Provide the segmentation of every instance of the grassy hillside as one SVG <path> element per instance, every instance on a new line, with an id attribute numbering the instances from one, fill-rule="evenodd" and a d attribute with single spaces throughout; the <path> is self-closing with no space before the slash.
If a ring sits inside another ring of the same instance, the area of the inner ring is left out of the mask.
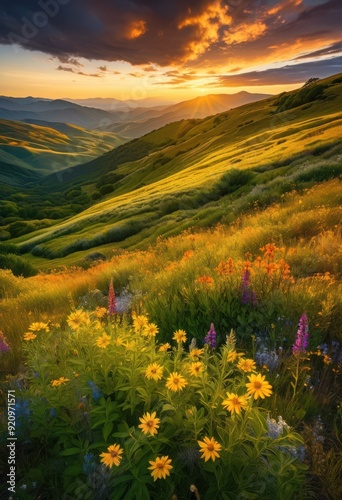
<path id="1" fill-rule="evenodd" d="M 3 229 L 12 235 L 10 242 L 0 243 L 0 259 L 22 259 L 16 252 L 26 251 L 24 257 L 44 271 L 31 277 L 14 276 L 10 270 L 0 269 L 0 353 L 3 373 L 0 382 L 4 405 L 8 389 L 16 395 L 16 433 L 22 444 L 18 449 L 18 488 L 28 498 L 52 498 L 57 490 L 73 497 L 97 495 L 102 483 L 119 498 L 150 498 L 188 498 L 190 487 L 207 499 L 222 497 L 340 499 L 342 494 L 341 404 L 342 398 L 342 295 L 341 78 L 326 79 L 323 89 L 313 86 L 203 120 L 175 123 L 106 154 L 99 159 L 74 169 L 57 188 L 50 177 L 38 192 L 31 187 L 22 192 L 10 187 L 1 203 Z M 172 462 L 171 477 L 161 483 L 153 481 L 149 465 L 160 456 Z M 111 476 L 102 465 L 114 445 L 122 454 Z M 214 443 L 218 451 L 216 463 L 204 462 L 203 446 Z M 0 432 L 4 437 L 9 430 L 6 419 L 0 419 Z M 33 221 L 38 206 L 41 214 L 57 217 Z M 100 250 L 108 260 L 98 260 Z M 156 435 L 147 435 L 152 424 Z"/>
<path id="2" fill-rule="evenodd" d="M 165 125 L 183 119 L 194 119 L 203 118 L 212 115 L 256 101 L 269 97 L 269 94 L 251 94 L 247 92 L 240 92 L 235 94 L 213 94 L 202 96 L 159 109 L 155 108 L 144 110 L 139 108 L 131 110 L 122 117 L 120 121 L 108 126 L 108 130 L 124 135 L 131 138 L 136 138 Z"/>
<path id="3" fill-rule="evenodd" d="M 0 158 L 4 163 L 33 170 L 43 175 L 56 172 L 60 170 L 97 157 L 123 142 L 124 139 L 114 134 L 100 131 L 91 131 L 72 125 L 55 123 L 32 124 L 16 121 L 0 120 Z M 20 184 L 20 177 L 17 181 L 7 178 L 9 184 Z"/>
<path id="4" fill-rule="evenodd" d="M 131 248 L 154 241 L 159 235 L 170 236 L 190 227 L 205 227 L 219 221 L 232 222 L 245 212 L 257 207 L 264 207 L 281 199 L 282 195 L 295 189 L 301 191 L 321 181 L 338 176 L 341 172 L 342 100 L 342 80 L 335 76 L 312 85 L 307 92 L 311 92 L 318 85 L 324 85 L 323 93 L 318 93 L 310 103 L 304 97 L 304 105 L 294 101 L 295 92 L 288 94 L 296 106 L 281 112 L 284 95 L 246 105 L 203 120 L 190 120 L 173 123 L 124 145 L 87 164 L 75 167 L 63 177 L 62 189 L 76 189 L 95 198 L 102 186 L 111 186 L 104 200 L 53 226 L 13 240 L 25 253 L 30 252 L 33 256 L 51 259 L 64 257 L 77 252 L 105 246 Z M 47 179 L 45 187 L 53 191 L 53 182 Z"/>

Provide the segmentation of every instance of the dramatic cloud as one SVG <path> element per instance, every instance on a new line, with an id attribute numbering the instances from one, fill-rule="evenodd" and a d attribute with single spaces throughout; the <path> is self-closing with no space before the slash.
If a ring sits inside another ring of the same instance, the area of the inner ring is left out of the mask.
<path id="1" fill-rule="evenodd" d="M 342 55 L 342 42 L 338 42 L 328 47 L 306 54 L 296 57 L 295 60 L 298 60 L 310 58 L 314 58 L 328 56 L 341 53 Z"/>
<path id="2" fill-rule="evenodd" d="M 248 86 L 297 84 L 306 81 L 310 78 L 322 78 L 340 72 L 342 65 L 342 56 L 324 61 L 319 61 L 290 65 L 278 68 L 274 68 L 262 71 L 255 71 L 243 73 L 236 75 L 222 75 L 217 78 L 215 82 L 207 84 L 216 87 L 233 87 Z"/>
<path id="3" fill-rule="evenodd" d="M 106 66 L 99 66 L 100 74 L 82 72 L 79 59 L 105 61 L 125 61 L 135 65 L 141 65 L 144 72 L 156 72 L 155 67 L 172 66 L 179 69 L 180 73 L 163 75 L 163 84 L 169 83 L 174 85 L 192 80 L 190 70 L 194 68 L 201 73 L 214 69 L 216 73 L 229 75 L 221 77 L 220 82 L 224 85 L 238 81 L 242 82 L 241 77 L 232 73 L 262 66 L 286 64 L 292 60 L 321 60 L 313 66 L 323 74 L 331 66 L 323 60 L 338 54 L 341 50 L 342 0 L 165 0 L 19 0 L 15 2 L 6 2 L 0 13 L 0 44 L 18 44 L 29 50 L 36 50 L 52 55 L 62 64 L 57 69 L 85 76 L 100 77 L 111 72 Z M 277 76 L 284 74 L 282 69 L 277 72 L 247 72 L 251 81 L 257 81 L 261 84 L 280 80 Z M 305 72 L 289 79 L 303 81 Z M 291 66 L 291 72 L 302 69 L 298 66 Z M 134 76 L 141 77 L 140 73 L 134 72 Z"/>

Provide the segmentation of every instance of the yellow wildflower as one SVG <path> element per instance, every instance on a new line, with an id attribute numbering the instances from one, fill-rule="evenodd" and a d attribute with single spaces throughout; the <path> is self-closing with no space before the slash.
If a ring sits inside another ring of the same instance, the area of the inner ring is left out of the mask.
<path id="1" fill-rule="evenodd" d="M 144 417 L 139 417 L 141 424 L 137 427 L 141 428 L 143 433 L 145 434 L 149 434 L 152 436 L 158 433 L 158 431 L 160 420 L 159 418 L 156 418 L 156 412 L 151 413 L 151 414 L 147 412 L 142 416 Z"/>
<path id="2" fill-rule="evenodd" d="M 119 444 L 113 444 L 115 445 L 111 445 L 107 448 L 108 452 L 104 452 L 100 454 L 102 464 L 103 463 L 111 469 L 113 465 L 118 466 L 120 465 L 120 462 L 122 458 L 123 449 L 121 448 Z"/>
<path id="3" fill-rule="evenodd" d="M 163 367 L 156 363 L 149 364 L 145 372 L 145 377 L 149 379 L 153 379 L 156 381 L 157 381 L 162 378 L 163 374 Z"/>
<path id="4" fill-rule="evenodd" d="M 156 325 L 153 323 L 149 323 L 143 327 L 142 335 L 150 337 L 155 337 L 159 330 L 158 329 L 157 325 Z"/>
<path id="5" fill-rule="evenodd" d="M 237 368 L 245 372 L 250 372 L 256 369 L 256 364 L 253 359 L 241 358 L 238 363 L 237 366 Z"/>
<path id="6" fill-rule="evenodd" d="M 185 378 L 176 372 L 172 372 L 168 378 L 167 377 L 166 387 L 174 392 L 176 392 L 181 390 L 189 383 L 184 379 Z"/>
<path id="7" fill-rule="evenodd" d="M 201 449 L 199 450 L 202 454 L 201 458 L 204 458 L 206 463 L 210 458 L 214 461 L 221 456 L 218 453 L 222 448 L 220 444 L 212 437 L 212 438 L 205 437 L 203 441 L 198 441 L 198 443 Z"/>
<path id="8" fill-rule="evenodd" d="M 37 335 L 30 332 L 26 332 L 24 335 L 23 339 L 26 341 L 30 341 L 35 339 L 37 336 Z"/>
<path id="9" fill-rule="evenodd" d="M 186 342 L 187 338 L 186 336 L 186 332 L 183 330 L 176 330 L 178 331 L 174 332 L 173 340 L 175 340 L 179 343 Z"/>
<path id="10" fill-rule="evenodd" d="M 260 397 L 263 399 L 271 395 L 272 393 L 272 386 L 265 380 L 265 376 L 263 376 L 259 373 L 258 375 L 253 374 L 247 377 L 251 381 L 246 384 L 249 394 L 254 396 L 254 400 Z"/>
<path id="11" fill-rule="evenodd" d="M 151 474 L 155 481 L 162 478 L 166 479 L 167 478 L 165 477 L 170 475 L 170 471 L 173 467 L 170 465 L 172 461 L 168 456 L 162 456 L 161 458 L 159 457 L 156 458 L 155 461 L 150 461 L 148 462 L 152 465 L 148 469 L 152 470 Z"/>
<path id="12" fill-rule="evenodd" d="M 34 322 L 33 324 L 32 322 L 28 329 L 31 331 L 36 332 L 43 330 L 44 330 L 47 332 L 49 332 L 49 327 L 47 323 L 39 322 Z"/>
<path id="13" fill-rule="evenodd" d="M 172 347 L 171 346 L 169 343 L 165 343 L 161 345 L 160 346 L 158 350 L 160 352 L 165 352 Z"/>
<path id="14" fill-rule="evenodd" d="M 242 409 L 246 409 L 247 407 L 247 400 L 245 396 L 239 396 L 236 394 L 227 392 L 227 399 L 225 399 L 222 403 L 223 407 L 232 413 L 236 412 L 234 413 L 240 414 L 240 410 Z"/>
<path id="15" fill-rule="evenodd" d="M 51 382 L 51 385 L 54 387 L 60 386 L 61 385 L 67 383 L 70 379 L 63 377 L 58 378 L 60 379 L 56 379 Z"/>
<path id="16" fill-rule="evenodd" d="M 191 364 L 188 369 L 192 376 L 199 377 L 201 373 L 202 373 L 204 369 L 204 365 L 201 361 L 192 363 Z"/>
<path id="17" fill-rule="evenodd" d="M 105 349 L 110 344 L 111 338 L 111 337 L 104 333 L 102 336 L 97 338 L 96 342 L 95 342 L 98 347 Z"/>

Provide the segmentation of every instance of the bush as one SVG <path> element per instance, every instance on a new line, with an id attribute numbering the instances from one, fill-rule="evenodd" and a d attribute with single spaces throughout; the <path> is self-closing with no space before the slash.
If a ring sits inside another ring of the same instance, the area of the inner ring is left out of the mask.
<path id="1" fill-rule="evenodd" d="M 101 186 L 99 190 L 100 194 L 103 196 L 110 193 L 114 191 L 114 186 L 111 184 L 107 184 L 102 186 Z"/>
<path id="2" fill-rule="evenodd" d="M 4 269 L 8 269 L 12 271 L 15 276 L 21 276 L 26 277 L 33 276 L 37 274 L 37 270 L 25 259 L 14 254 L 9 253 L 5 255 L 0 255 L 0 268 Z"/>
<path id="3" fill-rule="evenodd" d="M 251 170 L 244 170 L 232 169 L 225 173 L 215 185 L 214 184 L 213 191 L 219 194 L 219 196 L 224 196 L 233 192 L 249 183 L 253 179 L 255 175 Z"/>

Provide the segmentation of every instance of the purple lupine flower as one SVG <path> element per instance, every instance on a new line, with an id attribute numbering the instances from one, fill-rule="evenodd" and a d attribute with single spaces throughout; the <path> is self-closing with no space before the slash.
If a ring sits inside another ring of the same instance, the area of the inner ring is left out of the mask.
<path id="1" fill-rule="evenodd" d="M 212 324 L 211 322 L 210 328 L 204 340 L 204 343 L 208 344 L 210 347 L 215 348 L 216 348 L 216 333 L 213 322 Z"/>
<path id="2" fill-rule="evenodd" d="M 0 352 L 8 352 L 10 349 L 9 344 L 8 346 L 7 340 L 3 333 L 3 332 L 0 331 Z"/>
<path id="3" fill-rule="evenodd" d="M 292 347 L 292 350 L 293 354 L 305 353 L 308 345 L 309 330 L 308 325 L 308 319 L 306 313 L 303 313 L 299 321 L 297 335 L 295 343 Z"/>
<path id="4" fill-rule="evenodd" d="M 113 279 L 111 279 L 109 288 L 108 299 L 108 314 L 111 315 L 116 314 L 117 312 L 116 301 L 113 283 Z"/>
<path id="5" fill-rule="evenodd" d="M 252 290 L 250 282 L 250 273 L 249 269 L 245 269 L 242 276 L 242 294 L 241 301 L 243 305 L 250 303 L 254 305 L 257 305 L 257 300 L 255 292 Z"/>

